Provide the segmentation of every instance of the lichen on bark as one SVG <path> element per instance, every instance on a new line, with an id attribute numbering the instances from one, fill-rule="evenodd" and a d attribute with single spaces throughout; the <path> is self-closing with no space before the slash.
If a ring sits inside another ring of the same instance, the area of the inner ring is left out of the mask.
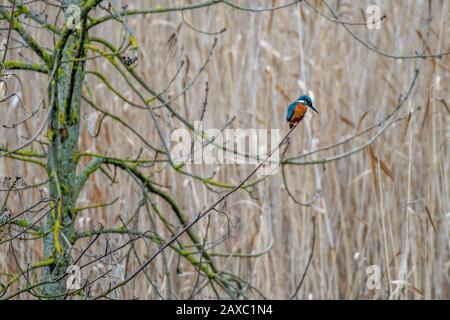
<path id="1" fill-rule="evenodd" d="M 68 266 L 73 262 L 71 256 L 71 244 L 69 239 L 73 239 L 75 216 L 75 206 L 78 194 L 73 185 L 76 180 L 76 168 L 79 157 L 75 156 L 79 153 L 78 144 L 80 129 L 80 114 L 82 87 L 84 79 L 84 63 L 83 59 L 85 55 L 84 43 L 85 39 L 85 29 L 73 31 L 60 51 L 55 51 L 53 63 L 58 63 L 55 75 L 55 81 L 49 90 L 50 112 L 47 131 L 49 140 L 48 161 L 47 171 L 50 178 L 49 189 L 50 194 L 53 199 L 53 210 L 47 217 L 45 228 L 44 249 L 44 259 L 54 259 L 55 263 L 43 268 L 43 279 L 46 283 L 43 288 L 44 297 L 62 298 L 66 291 L 66 280 L 64 276 Z"/>

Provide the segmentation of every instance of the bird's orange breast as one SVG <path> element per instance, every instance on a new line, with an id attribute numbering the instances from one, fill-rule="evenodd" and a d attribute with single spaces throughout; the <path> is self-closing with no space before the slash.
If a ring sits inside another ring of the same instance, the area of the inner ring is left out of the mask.
<path id="1" fill-rule="evenodd" d="M 308 108 L 301 103 L 298 103 L 295 109 L 294 108 L 294 113 L 290 121 L 291 122 L 295 123 L 301 121 L 305 114 L 307 109 Z"/>

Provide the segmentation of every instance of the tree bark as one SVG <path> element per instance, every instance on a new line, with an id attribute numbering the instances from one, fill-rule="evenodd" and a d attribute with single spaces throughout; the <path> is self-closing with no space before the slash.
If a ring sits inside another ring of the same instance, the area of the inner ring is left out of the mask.
<path id="1" fill-rule="evenodd" d="M 63 47 L 54 56 L 54 63 L 58 63 L 57 69 L 51 84 L 49 92 L 49 102 L 50 114 L 47 131 L 49 145 L 47 163 L 47 169 L 50 180 L 49 185 L 50 196 L 54 199 L 52 212 L 47 215 L 45 227 L 44 250 L 44 259 L 54 258 L 54 264 L 44 268 L 43 273 L 43 279 L 46 283 L 43 288 L 43 294 L 49 298 L 63 298 L 66 292 L 66 281 L 67 277 L 63 277 L 69 265 L 73 262 L 71 256 L 71 240 L 74 233 L 75 211 L 75 206 L 79 190 L 73 187 L 76 180 L 76 169 L 79 156 L 78 142 L 80 134 L 80 115 L 81 97 L 84 78 L 85 36 L 84 24 L 80 30 L 74 30 Z"/>

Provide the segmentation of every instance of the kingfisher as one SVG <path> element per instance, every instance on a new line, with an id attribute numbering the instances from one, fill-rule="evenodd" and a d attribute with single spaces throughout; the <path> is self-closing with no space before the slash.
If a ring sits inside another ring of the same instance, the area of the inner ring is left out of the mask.
<path id="1" fill-rule="evenodd" d="M 304 117 L 308 108 L 310 108 L 316 112 L 316 113 L 320 113 L 314 108 L 312 101 L 310 97 L 306 95 L 302 95 L 294 102 L 289 105 L 287 110 L 286 119 L 289 124 L 289 128 L 291 128 L 296 124 L 303 120 Z"/>

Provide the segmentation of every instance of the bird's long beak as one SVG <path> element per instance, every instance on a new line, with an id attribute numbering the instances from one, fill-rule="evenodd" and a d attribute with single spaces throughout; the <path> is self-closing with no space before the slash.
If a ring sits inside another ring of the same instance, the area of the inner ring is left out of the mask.
<path id="1" fill-rule="evenodd" d="M 313 106 L 309 106 L 317 113 L 319 113 Z"/>

